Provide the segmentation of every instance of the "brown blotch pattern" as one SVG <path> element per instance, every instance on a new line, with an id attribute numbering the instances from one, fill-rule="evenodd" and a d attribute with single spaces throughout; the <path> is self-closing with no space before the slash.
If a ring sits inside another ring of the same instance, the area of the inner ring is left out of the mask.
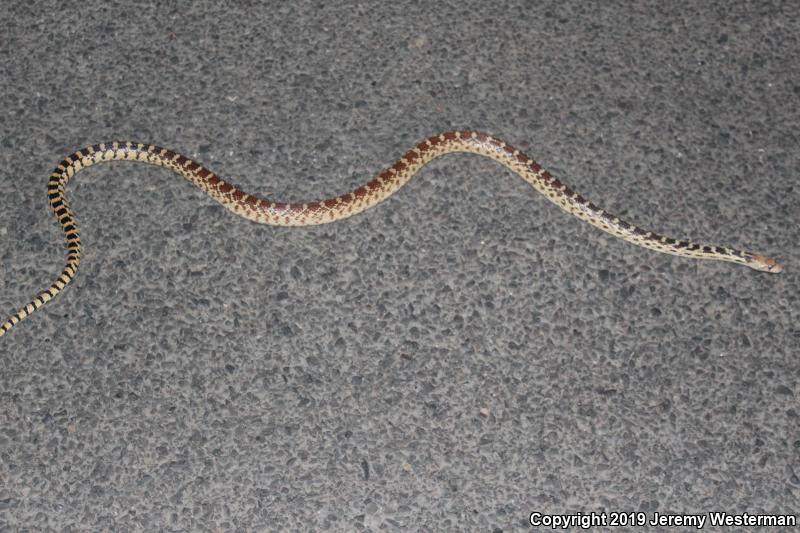
<path id="1" fill-rule="evenodd" d="M 550 200 L 574 215 L 629 241 L 658 250 L 696 257 L 708 256 L 752 265 L 755 256 L 760 258 L 758 267 L 764 264 L 764 259 L 747 252 L 724 247 L 680 241 L 643 230 L 605 211 L 555 178 L 525 154 L 508 144 L 485 133 L 469 131 L 449 131 L 423 141 L 375 178 L 354 190 L 338 197 L 310 203 L 291 203 L 271 202 L 245 193 L 196 162 L 174 151 L 153 145 L 130 142 L 99 143 L 76 151 L 62 160 L 48 180 L 48 198 L 51 209 L 61 225 L 67 242 L 67 264 L 54 282 L 0 326 L 0 335 L 58 294 L 76 275 L 81 252 L 79 231 L 63 191 L 71 177 L 82 169 L 102 161 L 123 160 L 137 160 L 169 168 L 186 177 L 216 200 L 249 219 L 272 224 L 301 225 L 333 221 L 363 210 L 379 203 L 392 194 L 431 158 L 452 152 L 470 152 L 490 157 L 516 172 L 532 184 Z"/>

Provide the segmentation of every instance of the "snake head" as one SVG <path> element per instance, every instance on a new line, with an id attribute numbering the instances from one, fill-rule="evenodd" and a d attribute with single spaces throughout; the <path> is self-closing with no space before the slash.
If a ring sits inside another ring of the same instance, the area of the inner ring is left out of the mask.
<path id="1" fill-rule="evenodd" d="M 778 273 L 783 270 L 783 266 L 779 263 L 772 259 L 761 255 L 753 255 L 751 261 L 747 265 L 756 270 L 773 273 Z"/>

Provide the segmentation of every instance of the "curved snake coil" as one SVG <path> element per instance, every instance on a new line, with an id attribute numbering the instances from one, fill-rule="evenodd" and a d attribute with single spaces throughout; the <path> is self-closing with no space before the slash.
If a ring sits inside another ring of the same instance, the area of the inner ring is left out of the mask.
<path id="1" fill-rule="evenodd" d="M 176 152 L 153 145 L 130 142 L 114 142 L 97 144 L 80 150 L 65 158 L 51 174 L 48 186 L 49 203 L 66 236 L 67 260 L 62 272 L 51 285 L 0 325 L 0 336 L 52 299 L 75 277 L 80 262 L 81 248 L 78 226 L 65 194 L 66 183 L 79 171 L 100 162 L 122 160 L 135 161 L 166 167 L 188 179 L 215 200 L 238 215 L 258 223 L 282 226 L 301 226 L 328 223 L 349 217 L 376 205 L 391 196 L 414 176 L 422 167 L 435 158 L 453 152 L 475 153 L 495 160 L 519 175 L 563 210 L 626 241 L 661 252 L 688 257 L 726 261 L 742 264 L 757 270 L 776 273 L 782 271 L 782 266 L 773 260 L 760 255 L 727 247 L 695 243 L 666 237 L 637 227 L 600 208 L 555 178 L 526 155 L 503 141 L 483 133 L 472 131 L 452 131 L 431 137 L 417 145 L 371 181 L 347 194 L 321 201 L 306 203 L 279 203 L 246 194 L 201 165 Z"/>

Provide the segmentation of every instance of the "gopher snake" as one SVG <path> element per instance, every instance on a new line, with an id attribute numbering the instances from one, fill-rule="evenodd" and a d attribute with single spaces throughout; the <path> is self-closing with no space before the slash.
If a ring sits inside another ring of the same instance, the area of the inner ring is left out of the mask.
<path id="1" fill-rule="evenodd" d="M 551 201 L 569 213 L 609 233 L 629 242 L 664 253 L 697 258 L 736 262 L 757 270 L 776 273 L 782 271 L 782 266 L 773 260 L 763 256 L 726 247 L 694 243 L 662 236 L 635 226 L 604 210 L 571 189 L 542 168 L 533 160 L 507 143 L 483 133 L 471 131 L 454 131 L 431 137 L 411 149 L 391 166 L 366 184 L 342 196 L 309 203 L 281 203 L 255 197 L 245 193 L 199 164 L 180 154 L 154 145 L 129 142 L 102 143 L 82 149 L 65 158 L 51 174 L 48 185 L 49 203 L 66 236 L 67 261 L 59 277 L 46 289 L 0 325 L 0 336 L 54 297 L 75 277 L 80 260 L 81 246 L 76 219 L 68 204 L 65 192 L 66 184 L 79 170 L 101 162 L 120 160 L 136 161 L 166 167 L 185 177 L 222 205 L 242 217 L 259 223 L 282 226 L 301 226 L 328 223 L 354 215 L 380 203 L 398 190 L 428 162 L 447 153 L 464 152 L 479 154 L 495 160 L 519 175 Z"/>

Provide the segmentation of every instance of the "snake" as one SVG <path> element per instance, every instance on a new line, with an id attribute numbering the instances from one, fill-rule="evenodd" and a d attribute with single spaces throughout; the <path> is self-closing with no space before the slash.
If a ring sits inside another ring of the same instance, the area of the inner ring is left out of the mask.
<path id="1" fill-rule="evenodd" d="M 764 272 L 779 273 L 783 268 L 781 264 L 765 256 L 729 247 L 698 243 L 676 239 L 643 229 L 626 221 L 595 204 L 556 178 L 531 158 L 505 141 L 479 131 L 451 131 L 430 137 L 416 145 L 372 180 L 345 194 L 320 201 L 290 203 L 273 201 L 245 193 L 204 166 L 177 152 L 151 144 L 123 141 L 100 143 L 76 151 L 62 160 L 50 175 L 47 190 L 49 205 L 65 235 L 67 252 L 66 263 L 60 274 L 50 285 L 0 325 L 0 337 L 56 296 L 76 277 L 81 257 L 81 239 L 75 215 L 71 209 L 65 192 L 68 182 L 80 171 L 98 163 L 123 160 L 139 162 L 167 168 L 189 180 L 213 199 L 239 216 L 257 223 L 278 226 L 310 226 L 342 220 L 379 204 L 395 193 L 432 160 L 449 153 L 473 153 L 490 158 L 517 174 L 564 211 L 622 240 L 659 252 L 685 257 L 733 262 Z"/>

